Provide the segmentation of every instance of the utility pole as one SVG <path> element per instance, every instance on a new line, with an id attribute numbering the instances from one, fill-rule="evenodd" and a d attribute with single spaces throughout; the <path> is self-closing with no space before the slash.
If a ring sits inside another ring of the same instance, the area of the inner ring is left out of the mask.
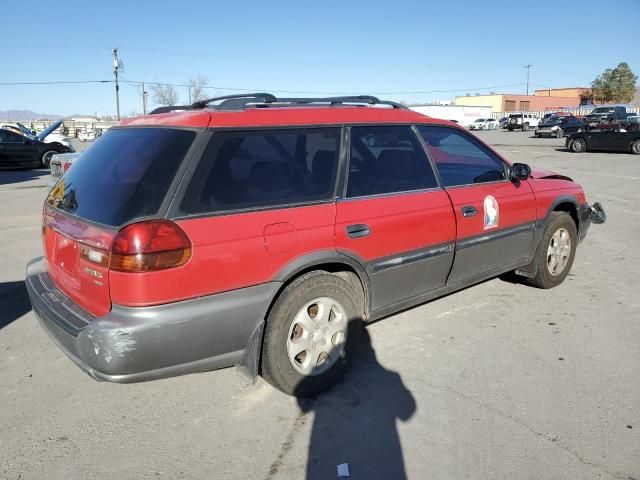
<path id="1" fill-rule="evenodd" d="M 530 68 L 533 66 L 530 64 L 524 66 L 527 70 L 527 74 L 526 91 L 526 95 L 529 95 L 529 84 L 530 72 Z"/>
<path id="2" fill-rule="evenodd" d="M 145 84 L 146 83 L 142 82 L 142 89 L 143 109 L 143 115 L 146 115 L 147 111 L 147 97 L 148 93 L 145 89 Z"/>
<path id="3" fill-rule="evenodd" d="M 112 50 L 115 81 L 116 103 L 116 118 L 119 122 L 120 118 L 120 113 L 119 92 L 119 71 L 122 67 L 122 63 L 118 57 L 118 53 L 117 48 L 113 48 Z"/>

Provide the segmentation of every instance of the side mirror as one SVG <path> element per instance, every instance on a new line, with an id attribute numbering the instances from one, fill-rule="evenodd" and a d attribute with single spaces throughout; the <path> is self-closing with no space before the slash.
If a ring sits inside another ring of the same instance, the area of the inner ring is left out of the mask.
<path id="1" fill-rule="evenodd" d="M 511 181 L 518 181 L 525 180 L 529 178 L 531 174 L 531 169 L 528 164 L 520 163 L 514 163 L 511 168 Z"/>

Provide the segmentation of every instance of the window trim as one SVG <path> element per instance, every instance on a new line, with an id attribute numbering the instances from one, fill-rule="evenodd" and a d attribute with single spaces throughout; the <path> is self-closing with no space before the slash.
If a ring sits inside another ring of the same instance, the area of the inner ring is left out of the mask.
<path id="1" fill-rule="evenodd" d="M 334 203 L 338 197 L 337 189 L 341 179 L 340 175 L 343 168 L 342 148 L 344 140 L 344 124 L 311 124 L 305 125 L 251 126 L 234 127 L 208 128 L 203 135 L 197 148 L 189 159 L 189 163 L 180 179 L 176 191 L 166 212 L 165 218 L 173 220 L 184 220 L 268 211 Z M 328 193 L 326 198 L 268 205 L 249 206 L 241 208 L 236 208 L 193 213 L 187 213 L 181 209 L 181 205 L 187 193 L 190 184 L 198 168 L 211 141 L 217 133 L 236 133 L 266 131 L 325 129 L 337 129 L 338 150 L 338 162 L 334 179 L 333 190 Z"/>
<path id="2" fill-rule="evenodd" d="M 511 182 L 509 178 L 510 168 L 510 164 L 502 157 L 478 139 L 461 128 L 452 127 L 447 125 L 427 124 L 416 124 L 416 130 L 426 152 L 436 172 L 439 183 L 444 190 L 449 190 L 454 189 L 471 187 L 485 185 L 499 184 Z M 471 142 L 477 146 L 491 157 L 495 159 L 502 164 L 505 176 L 505 180 L 497 180 L 488 182 L 472 183 L 448 186 L 444 185 L 440 176 L 436 163 L 433 159 L 429 151 L 427 143 L 419 132 L 421 126 L 428 128 L 442 128 L 452 130 L 457 132 L 464 137 L 469 138 Z"/>
<path id="3" fill-rule="evenodd" d="M 414 123 L 368 123 L 364 124 L 350 124 L 345 126 L 346 134 L 346 163 L 344 171 L 345 176 L 343 189 L 339 198 L 340 201 L 348 201 L 364 199 L 381 198 L 396 195 L 403 195 L 417 193 L 421 193 L 442 190 L 442 184 L 438 173 L 434 166 L 430 157 L 426 151 L 423 140 L 417 131 Z M 366 127 L 377 126 L 381 127 L 400 126 L 408 127 L 414 136 L 422 150 L 427 160 L 427 165 L 431 170 L 434 176 L 436 183 L 435 187 L 407 190 L 366 195 L 351 197 L 347 196 L 348 178 L 350 170 L 351 156 L 351 129 L 354 127 Z"/>

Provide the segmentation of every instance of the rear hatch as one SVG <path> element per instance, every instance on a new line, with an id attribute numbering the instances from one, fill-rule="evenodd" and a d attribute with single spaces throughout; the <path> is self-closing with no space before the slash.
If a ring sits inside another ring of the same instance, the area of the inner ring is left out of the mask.
<path id="1" fill-rule="evenodd" d="M 128 224 L 157 216 L 178 170 L 195 138 L 197 132 L 172 128 L 113 128 L 103 135 L 83 155 L 82 159 L 60 179 L 48 195 L 43 212 L 43 230 L 45 255 L 47 259 L 49 275 L 57 287 L 84 309 L 96 316 L 102 316 L 112 308 L 109 287 L 109 261 L 113 241 L 119 230 Z"/>

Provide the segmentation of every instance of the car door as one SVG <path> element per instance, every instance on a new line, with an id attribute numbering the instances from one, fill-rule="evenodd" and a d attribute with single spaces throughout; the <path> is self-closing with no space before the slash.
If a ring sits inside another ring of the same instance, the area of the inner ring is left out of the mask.
<path id="1" fill-rule="evenodd" d="M 1 148 L 4 166 L 16 167 L 19 166 L 32 166 L 37 160 L 37 156 L 38 150 L 36 145 L 30 140 L 16 133 L 6 130 L 2 130 L 2 135 Z"/>
<path id="2" fill-rule="evenodd" d="M 608 128 L 600 132 L 594 133 L 592 138 L 589 144 L 589 148 L 600 150 L 618 150 L 622 149 L 622 145 L 626 135 L 620 133 L 613 128 Z"/>
<path id="3" fill-rule="evenodd" d="M 452 264 L 455 235 L 455 218 L 448 195 L 438 184 L 433 170 L 419 140 L 411 126 L 355 126 L 349 128 L 349 158 L 345 193 L 336 205 L 335 245 L 337 250 L 356 259 L 365 265 L 369 275 L 372 292 L 372 309 L 377 309 L 443 286 Z"/>
<path id="4" fill-rule="evenodd" d="M 439 126 L 422 126 L 419 130 L 438 172 L 440 180 L 451 200 L 456 217 L 457 231 L 454 263 L 446 284 L 451 285 L 492 272 L 504 271 L 505 267 L 518 263 L 529 255 L 532 245 L 536 221 L 536 202 L 531 188 L 527 181 L 512 182 L 508 178 L 508 165 L 496 154 L 478 140 L 461 129 Z"/>

